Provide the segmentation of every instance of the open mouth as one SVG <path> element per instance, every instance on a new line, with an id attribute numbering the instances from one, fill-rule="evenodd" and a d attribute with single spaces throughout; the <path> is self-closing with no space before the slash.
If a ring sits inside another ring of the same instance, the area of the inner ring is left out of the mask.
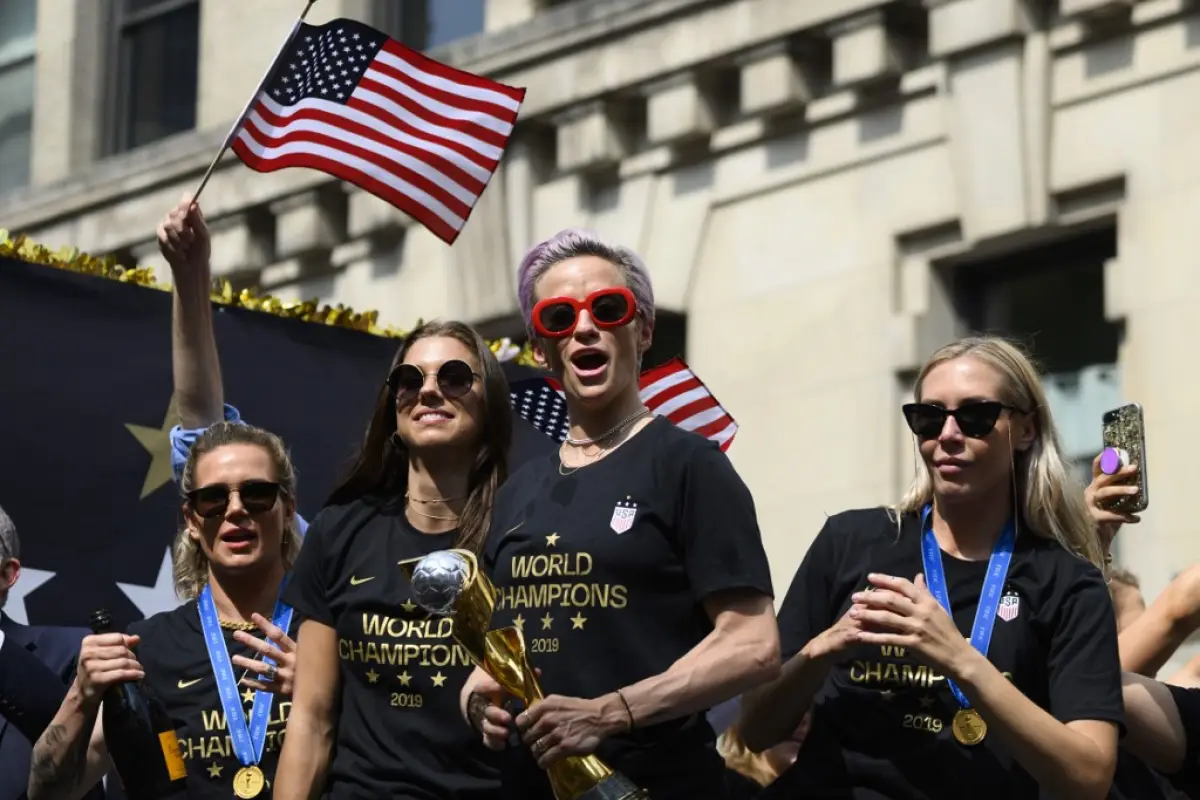
<path id="1" fill-rule="evenodd" d="M 242 550 L 250 548 L 259 537 L 249 531 L 239 530 L 221 535 L 220 539 L 229 549 Z"/>
<path id="2" fill-rule="evenodd" d="M 424 410 L 415 417 L 418 423 L 434 423 L 445 422 L 453 419 L 453 415 L 443 411 L 433 410 Z"/>
<path id="3" fill-rule="evenodd" d="M 571 362 L 578 374 L 585 377 L 601 374 L 607 366 L 609 360 L 606 354 L 599 351 L 590 350 L 578 353 L 571 358 Z"/>

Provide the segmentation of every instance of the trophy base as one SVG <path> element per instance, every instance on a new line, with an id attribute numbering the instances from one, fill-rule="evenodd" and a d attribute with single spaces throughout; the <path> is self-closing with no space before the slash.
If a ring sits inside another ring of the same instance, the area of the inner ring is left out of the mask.
<path id="1" fill-rule="evenodd" d="M 649 800 L 650 795 L 646 790 L 638 788 L 627 778 L 619 773 L 613 773 L 599 783 L 579 796 L 576 800 Z"/>

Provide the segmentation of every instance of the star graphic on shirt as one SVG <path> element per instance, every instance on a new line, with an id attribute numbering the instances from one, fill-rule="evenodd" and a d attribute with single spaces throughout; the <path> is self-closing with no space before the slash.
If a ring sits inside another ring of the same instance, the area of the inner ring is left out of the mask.
<path id="1" fill-rule="evenodd" d="M 547 612 L 542 619 L 543 630 L 550 629 L 553 621 L 553 617 Z"/>
<path id="2" fill-rule="evenodd" d="M 367 680 L 371 684 L 375 684 L 378 680 L 379 674 L 372 669 L 366 673 Z"/>
<path id="3" fill-rule="evenodd" d="M 433 687 L 442 687 L 446 680 L 446 676 L 444 676 L 440 671 L 432 677 Z"/>
<path id="4" fill-rule="evenodd" d="M 894 693 L 891 689 L 881 691 L 881 696 L 884 701 L 890 701 L 893 699 Z"/>
<path id="5" fill-rule="evenodd" d="M 254 699 L 255 695 L 255 691 L 250 688 L 246 688 L 241 695 L 242 702 L 246 704 L 252 703 Z"/>
<path id="6" fill-rule="evenodd" d="M 411 675 L 406 671 L 405 671 L 397 675 L 397 677 L 400 682 L 402 686 L 408 687 L 411 682 Z"/>
<path id="7" fill-rule="evenodd" d="M 210 777 L 215 778 L 219 778 L 223 769 L 222 765 L 215 763 L 208 765 L 208 772 Z"/>
<path id="8" fill-rule="evenodd" d="M 519 630 L 523 632 L 523 628 L 525 621 L 522 615 L 518 614 L 513 621 L 514 626 Z"/>
<path id="9" fill-rule="evenodd" d="M 577 612 L 575 616 L 571 618 L 572 626 L 572 631 L 577 629 L 582 630 L 587 620 L 587 618 L 583 616 L 581 612 Z"/>
<path id="10" fill-rule="evenodd" d="M 405 602 L 401 606 L 405 612 L 412 613 L 417 607 L 410 599 Z"/>
<path id="11" fill-rule="evenodd" d="M 162 424 L 157 428 L 128 423 L 124 426 L 150 455 L 150 462 L 140 495 L 140 500 L 145 498 L 161 487 L 171 482 L 173 478 L 169 432 L 179 419 L 176 398 L 172 395 Z"/>
<path id="12" fill-rule="evenodd" d="M 546 545 L 549 547 L 555 547 L 560 537 L 558 533 L 553 533 L 546 536 Z"/>
<path id="13" fill-rule="evenodd" d="M 921 708 L 926 709 L 931 708 L 934 704 L 934 698 L 928 695 L 924 695 L 919 698 L 919 703 Z"/>

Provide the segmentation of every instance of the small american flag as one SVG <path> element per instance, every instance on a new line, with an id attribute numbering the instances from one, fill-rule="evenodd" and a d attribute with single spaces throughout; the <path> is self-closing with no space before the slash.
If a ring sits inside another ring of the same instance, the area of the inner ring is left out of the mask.
<path id="1" fill-rule="evenodd" d="M 337 19 L 320 26 L 302 24 L 281 53 L 272 76 L 259 93 L 231 147 L 247 166 L 262 173 L 295 166 L 316 169 L 350 182 L 403 210 L 448 244 L 454 242 L 498 166 L 514 126 L 526 90 L 508 86 L 443 65 L 395 41 L 371 27 L 352 20 Z"/>
<path id="2" fill-rule="evenodd" d="M 723 452 L 728 449 L 738 429 L 737 423 L 681 358 L 677 357 L 642 374 L 639 381 L 641 399 L 654 414 L 666 417 L 681 428 L 698 433 L 718 443 Z M 512 403 L 518 414 L 541 432 L 561 443 L 567 436 L 569 423 L 566 401 L 559 383 L 550 377 L 536 377 L 514 382 L 511 387 Z"/>

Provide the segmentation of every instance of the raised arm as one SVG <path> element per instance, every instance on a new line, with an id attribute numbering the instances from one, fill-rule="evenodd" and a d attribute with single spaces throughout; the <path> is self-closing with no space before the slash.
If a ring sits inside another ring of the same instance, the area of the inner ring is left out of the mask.
<path id="1" fill-rule="evenodd" d="M 1200 627 L 1200 563 L 1190 567 L 1175 578 L 1154 601 L 1151 605 L 1122 631 L 1119 638 L 1121 663 L 1124 670 L 1153 678 L 1190 635 Z"/>
<path id="2" fill-rule="evenodd" d="M 29 800 L 77 800 L 102 779 L 110 764 L 100 721 L 102 698 L 107 687 L 129 680 L 140 680 L 144 674 L 131 649 L 138 641 L 136 636 L 113 633 L 85 637 L 82 643 L 77 675 L 54 719 L 33 746 L 28 793 Z"/>
<path id="3" fill-rule="evenodd" d="M 274 796 L 278 800 L 304 800 L 321 797 L 334 744 L 340 677 L 336 629 L 313 620 L 304 620 L 298 634 L 297 667 L 291 709 L 286 729 L 286 736 L 277 769 Z"/>
<path id="4" fill-rule="evenodd" d="M 170 266 L 173 274 L 172 351 L 174 385 L 181 425 L 185 429 L 204 428 L 223 419 L 224 392 L 214 332 L 211 299 L 210 236 L 200 208 L 192 203 L 189 195 L 185 197 L 160 223 L 157 232 L 160 249 Z"/>

